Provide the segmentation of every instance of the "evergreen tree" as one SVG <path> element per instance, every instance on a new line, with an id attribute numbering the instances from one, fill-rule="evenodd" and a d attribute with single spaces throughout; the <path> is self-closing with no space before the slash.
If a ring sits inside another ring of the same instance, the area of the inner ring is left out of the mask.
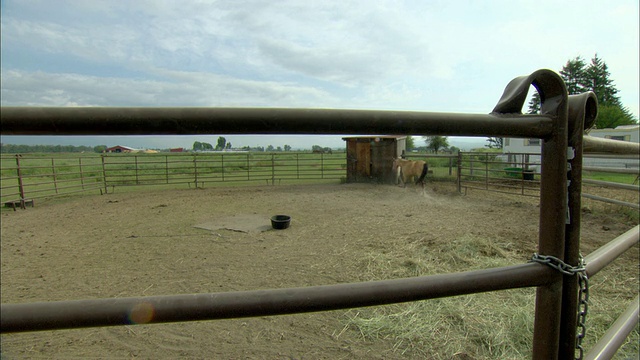
<path id="1" fill-rule="evenodd" d="M 598 102 L 598 116 L 596 120 L 596 128 L 614 128 L 621 125 L 628 125 L 638 123 L 638 119 L 633 116 L 627 108 L 623 106 L 618 95 L 618 91 L 614 84 L 606 63 L 595 54 L 589 65 L 579 56 L 567 62 L 560 72 L 560 74 L 565 82 L 570 95 L 578 94 L 590 91 L 595 92 Z M 540 112 L 540 95 L 535 91 L 529 103 L 529 114 L 535 114 Z"/>
<path id="2" fill-rule="evenodd" d="M 587 83 L 585 90 L 589 90 L 594 92 L 598 100 L 598 104 L 601 106 L 612 105 L 617 106 L 621 106 L 620 100 L 617 95 L 618 91 L 610 78 L 610 74 L 608 70 L 608 67 L 605 62 L 601 59 L 596 54 L 592 60 L 590 65 L 585 70 Z"/>
<path id="3" fill-rule="evenodd" d="M 504 138 L 500 137 L 488 137 L 486 141 L 490 143 L 484 146 L 487 147 L 491 149 L 495 148 L 498 149 L 502 149 L 504 141 L 503 142 Z"/>
<path id="4" fill-rule="evenodd" d="M 626 125 L 636 124 L 638 119 L 635 119 L 628 109 L 619 106 L 613 105 L 603 105 L 605 106 L 598 105 L 598 115 L 596 121 L 596 128 L 600 129 L 609 128 L 616 128 L 617 126 Z"/>
<path id="5" fill-rule="evenodd" d="M 539 114 L 541 109 L 541 101 L 539 93 L 535 91 L 532 96 L 531 100 L 529 102 L 529 109 L 527 113 L 530 114 Z"/>
<path id="6" fill-rule="evenodd" d="M 583 93 L 588 86 L 588 81 L 585 61 L 580 56 L 568 61 L 559 73 L 565 82 L 569 94 L 571 95 Z"/>

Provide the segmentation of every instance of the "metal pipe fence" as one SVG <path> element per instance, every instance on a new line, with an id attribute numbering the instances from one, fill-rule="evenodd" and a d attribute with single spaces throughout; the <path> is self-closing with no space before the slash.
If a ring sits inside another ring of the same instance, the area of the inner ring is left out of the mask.
<path id="1" fill-rule="evenodd" d="M 0 176 L 2 183 L 0 187 L 0 202 L 9 206 L 24 206 L 35 199 L 95 190 L 105 193 L 118 186 L 147 185 L 192 184 L 196 187 L 201 187 L 207 183 L 253 181 L 264 182 L 274 184 L 283 181 L 334 180 L 338 181 L 346 178 L 346 158 L 344 153 L 323 154 L 287 152 L 283 153 L 193 153 L 176 155 L 156 154 L 130 154 L 60 155 L 56 156 L 30 155 L 3 155 L 0 159 L 1 163 Z"/>
<path id="2" fill-rule="evenodd" d="M 512 153 L 508 154 L 473 152 L 460 152 L 458 156 L 458 177 L 457 184 L 459 193 L 466 193 L 468 189 L 485 190 L 535 197 L 540 196 L 540 174 L 541 162 L 535 160 L 540 158 L 539 154 Z M 629 184 L 617 182 L 583 178 L 582 183 L 590 187 L 594 186 L 627 190 L 637 193 L 640 192 L 637 177 L 640 173 L 638 168 L 591 167 L 583 166 L 581 172 L 589 174 L 595 172 L 605 176 L 609 174 L 627 174 L 636 175 L 636 180 Z M 638 209 L 640 208 L 640 204 L 582 192 L 581 197 L 603 202 Z M 517 162 L 512 159 L 519 159 Z"/>
<path id="3" fill-rule="evenodd" d="M 491 190 L 496 192 L 509 193 L 535 197 L 540 197 L 540 169 L 542 162 L 530 160 L 529 154 L 510 154 L 505 158 L 504 154 L 489 152 L 459 152 L 457 157 L 458 175 L 457 185 L 459 193 L 466 193 L 467 189 Z"/>
<path id="4" fill-rule="evenodd" d="M 2 133 L 20 135 L 50 134 L 67 135 L 101 135 L 222 134 L 394 134 L 525 137 L 543 139 L 540 179 L 540 212 L 538 250 L 543 257 L 555 259 L 579 273 L 579 267 L 582 134 L 594 122 L 597 112 L 596 95 L 589 93 L 570 97 L 561 78 L 550 70 L 541 70 L 511 81 L 490 115 L 381 111 L 289 109 L 123 108 L 2 108 Z M 370 283 L 344 284 L 298 289 L 282 289 L 232 293 L 200 294 L 128 299 L 104 299 L 59 303 L 1 304 L 0 332 L 106 325 L 176 321 L 229 317 L 271 315 L 364 306 L 531 286 L 537 287 L 532 349 L 534 359 L 573 358 L 577 347 L 582 353 L 575 319 L 579 308 L 578 294 L 582 292 L 576 277 L 567 275 L 546 263 L 538 262 L 503 268 Z M 541 93 L 542 115 L 522 115 L 521 111 L 531 84 Z M 194 164 L 194 176 L 205 175 Z"/>

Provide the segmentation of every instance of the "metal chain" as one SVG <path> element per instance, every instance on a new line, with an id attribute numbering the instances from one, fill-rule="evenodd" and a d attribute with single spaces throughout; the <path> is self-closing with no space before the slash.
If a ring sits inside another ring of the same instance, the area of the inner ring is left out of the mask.
<path id="1" fill-rule="evenodd" d="M 588 310 L 589 292 L 589 286 L 584 259 L 580 255 L 580 263 L 583 270 L 577 273 L 579 288 L 579 301 L 578 306 L 579 308 L 578 313 L 577 324 L 580 330 L 578 332 L 576 340 L 576 348 L 579 352 L 579 356 L 575 359 L 582 359 L 583 357 L 584 349 L 582 345 L 582 341 L 586 334 L 586 318 Z"/>
<path id="2" fill-rule="evenodd" d="M 584 349 L 582 345 L 582 342 L 586 334 L 586 318 L 588 310 L 589 290 L 588 277 L 586 273 L 586 264 L 581 254 L 580 257 L 578 266 L 572 266 L 568 264 L 556 257 L 534 253 L 533 257 L 531 258 L 530 262 L 535 262 L 547 265 L 561 272 L 562 274 L 571 276 L 576 275 L 578 278 L 578 282 L 579 288 L 577 325 L 578 329 L 576 336 L 576 348 L 579 353 L 577 360 L 581 360 L 583 357 Z"/>

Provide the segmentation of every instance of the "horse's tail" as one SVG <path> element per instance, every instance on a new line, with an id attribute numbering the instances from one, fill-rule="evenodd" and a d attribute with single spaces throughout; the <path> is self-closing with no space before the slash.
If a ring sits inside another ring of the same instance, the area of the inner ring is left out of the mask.
<path id="1" fill-rule="evenodd" d="M 419 178 L 416 180 L 416 184 L 418 184 L 423 183 L 424 185 L 424 180 L 428 172 L 428 166 L 426 163 L 423 165 L 423 169 L 421 174 Z"/>

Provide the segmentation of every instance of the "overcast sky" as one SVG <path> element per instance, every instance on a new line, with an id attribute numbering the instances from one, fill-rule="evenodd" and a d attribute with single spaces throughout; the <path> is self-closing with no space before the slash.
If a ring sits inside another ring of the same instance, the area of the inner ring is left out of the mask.
<path id="1" fill-rule="evenodd" d="M 1 105 L 6 106 L 206 106 L 335 108 L 490 113 L 510 80 L 544 67 L 559 71 L 567 61 L 581 55 L 587 62 L 597 53 L 607 64 L 622 101 L 636 117 L 639 112 L 639 9 L 637 0 L 591 0 L 393 1 L 285 1 L 225 1 L 1 0 Z M 101 138 L 3 137 L 2 142 L 126 145 L 136 147 L 191 147 L 195 140 L 215 144 L 218 136 Z M 341 137 L 253 137 L 221 134 L 235 146 L 276 146 L 309 147 L 313 144 L 343 148 Z M 478 138 L 479 147 L 487 142 Z"/>

